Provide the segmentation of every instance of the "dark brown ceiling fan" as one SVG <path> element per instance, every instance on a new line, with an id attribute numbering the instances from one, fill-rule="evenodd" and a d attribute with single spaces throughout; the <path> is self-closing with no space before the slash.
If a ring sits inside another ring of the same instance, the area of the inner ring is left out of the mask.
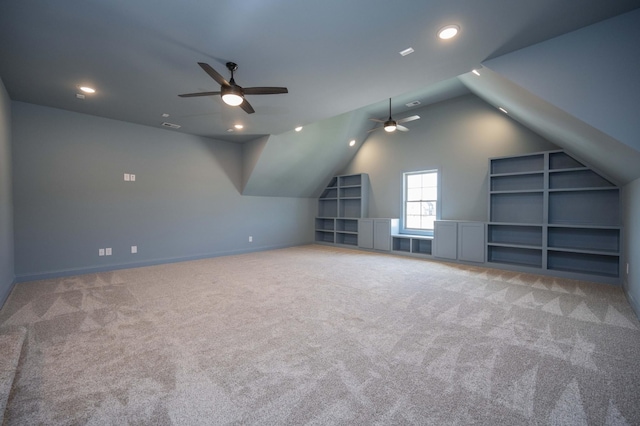
<path id="1" fill-rule="evenodd" d="M 251 114 L 256 112 L 244 96 L 249 95 L 288 94 L 288 89 L 284 87 L 250 87 L 244 88 L 236 84 L 234 80 L 234 73 L 238 68 L 237 64 L 228 61 L 226 65 L 231 74 L 230 80 L 228 81 L 209 65 L 205 63 L 199 62 L 200 67 L 221 86 L 220 91 L 191 93 L 177 95 L 181 97 L 192 97 L 220 95 L 225 103 L 232 106 L 240 106 L 246 113 Z"/>
<path id="2" fill-rule="evenodd" d="M 416 115 L 411 116 L 397 120 L 393 120 L 391 114 L 391 97 L 389 100 L 389 116 L 387 120 L 376 119 L 371 117 L 370 120 L 381 123 L 383 123 L 383 126 L 377 127 L 368 131 L 370 132 L 381 129 L 383 129 L 387 132 L 394 132 L 396 129 L 405 132 L 409 131 L 409 129 L 401 125 L 404 123 L 415 120 L 420 118 L 420 116 Z"/>

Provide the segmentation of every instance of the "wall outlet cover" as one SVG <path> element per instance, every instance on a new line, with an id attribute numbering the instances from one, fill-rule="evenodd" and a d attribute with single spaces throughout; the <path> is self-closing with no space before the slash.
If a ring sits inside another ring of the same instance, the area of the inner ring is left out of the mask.
<path id="1" fill-rule="evenodd" d="M 136 175 L 134 174 L 130 174 L 130 181 L 136 181 Z"/>
<path id="2" fill-rule="evenodd" d="M 99 251 L 99 256 L 104 256 L 105 254 L 105 250 L 102 248 L 100 248 Z"/>
<path id="3" fill-rule="evenodd" d="M 124 173 L 124 181 L 128 181 L 132 180 L 130 178 L 130 174 L 128 173 Z"/>
<path id="4" fill-rule="evenodd" d="M 137 246 L 131 246 L 131 253 L 133 254 L 137 253 Z"/>
<path id="5" fill-rule="evenodd" d="M 107 256 L 111 256 L 112 254 L 112 248 L 106 248 L 105 251 L 105 255 Z"/>

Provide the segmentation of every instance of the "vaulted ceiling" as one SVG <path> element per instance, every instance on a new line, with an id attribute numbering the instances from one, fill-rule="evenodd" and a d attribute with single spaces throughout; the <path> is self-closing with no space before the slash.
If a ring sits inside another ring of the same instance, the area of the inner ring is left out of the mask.
<path id="1" fill-rule="evenodd" d="M 541 0 L 533 2 L 502 0 L 397 1 L 368 0 L 308 2 L 277 0 L 240 0 L 160 2 L 152 0 L 66 0 L 62 3 L 41 0 L 4 0 L 0 5 L 0 76 L 11 99 L 157 127 L 164 121 L 181 125 L 178 131 L 234 142 L 254 141 L 246 152 L 259 150 L 276 158 L 277 152 L 264 151 L 265 135 L 286 139 L 294 127 L 302 125 L 327 134 L 321 123 L 344 130 L 334 137 L 361 137 L 373 125 L 367 118 L 386 118 L 389 98 L 393 98 L 394 117 L 412 114 L 406 103 L 419 100 L 422 106 L 472 91 L 492 103 L 515 101 L 512 90 L 505 89 L 520 71 L 499 61 L 519 51 L 639 8 L 638 0 Z M 179 93 L 220 90 L 218 85 L 196 63 L 206 62 L 228 79 L 225 62 L 232 61 L 240 65 L 234 79 L 242 86 L 287 86 L 289 94 L 247 97 L 257 112 L 249 115 L 237 107 L 225 106 L 218 96 L 180 99 Z M 266 167 L 254 158 L 248 168 L 259 174 L 244 177 L 248 192 L 269 193 L 257 184 Z M 566 111 L 556 98 L 546 98 L 536 85 L 522 80 L 514 87 Z M 458 37 L 444 41 L 435 37 L 438 29 L 451 23 L 461 27 Z M 486 84 L 471 80 L 469 72 L 484 65 L 488 70 Z M 524 107 L 514 118 L 527 125 L 535 125 L 537 114 L 529 115 Z M 75 97 L 80 85 L 92 85 L 98 91 L 82 100 Z M 347 158 L 343 156 L 318 173 L 319 177 L 332 172 Z M 628 136 L 611 135 L 612 128 L 602 129 L 597 123 L 593 126 L 618 141 Z M 298 188 L 285 195 L 305 195 L 310 190 Z M 590 120 L 576 111 L 567 111 L 570 116 Z M 411 46 L 413 53 L 403 57 L 399 52 Z M 615 177 L 624 182 L 634 177 L 629 174 Z M 490 71 L 505 72 L 492 79 Z M 235 124 L 244 124 L 243 130 L 233 129 Z M 640 149 L 631 145 L 631 151 L 637 153 Z"/>

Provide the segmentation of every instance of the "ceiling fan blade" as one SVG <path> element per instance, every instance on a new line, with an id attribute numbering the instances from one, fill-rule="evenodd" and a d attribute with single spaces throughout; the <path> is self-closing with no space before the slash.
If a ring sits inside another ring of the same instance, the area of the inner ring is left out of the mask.
<path id="1" fill-rule="evenodd" d="M 247 114 L 251 114 L 255 112 L 255 111 L 253 108 L 245 98 L 241 104 L 239 105 Z"/>
<path id="2" fill-rule="evenodd" d="M 399 124 L 396 124 L 396 129 L 401 131 L 405 132 L 409 131 L 409 129 Z"/>
<path id="3" fill-rule="evenodd" d="M 243 88 L 244 94 L 257 95 L 281 94 L 288 94 L 288 89 L 284 87 L 251 87 L 247 88 Z"/>
<path id="4" fill-rule="evenodd" d="M 368 131 L 367 133 L 368 133 L 378 130 L 382 129 L 384 127 L 378 127 L 374 128 Z"/>
<path id="5" fill-rule="evenodd" d="M 228 81 L 214 69 L 209 65 L 205 63 L 199 62 L 198 61 L 198 65 L 211 77 L 218 83 L 222 86 L 228 86 L 230 85 Z"/>
<path id="6" fill-rule="evenodd" d="M 370 120 L 375 122 L 384 123 L 385 121 L 386 120 L 382 120 L 374 118 L 369 118 Z"/>
<path id="7" fill-rule="evenodd" d="M 419 117 L 421 116 L 415 115 L 413 116 L 412 116 L 404 118 L 397 120 L 397 123 L 405 123 L 411 121 L 413 121 L 421 118 Z"/>
<path id="8" fill-rule="evenodd" d="M 221 92 L 220 91 L 216 91 L 214 92 L 203 92 L 193 93 L 183 94 L 177 95 L 180 97 L 192 97 L 207 96 L 220 95 Z"/>

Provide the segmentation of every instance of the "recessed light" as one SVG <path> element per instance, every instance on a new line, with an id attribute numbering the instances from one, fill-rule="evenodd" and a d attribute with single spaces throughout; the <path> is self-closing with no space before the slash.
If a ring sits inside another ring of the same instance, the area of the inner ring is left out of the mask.
<path id="1" fill-rule="evenodd" d="M 85 95 L 83 94 L 78 93 L 75 95 L 77 99 L 85 100 L 83 99 L 85 99 Z"/>
<path id="2" fill-rule="evenodd" d="M 450 39 L 454 37 L 459 33 L 460 27 L 456 25 L 449 25 L 442 28 L 438 31 L 438 37 L 443 40 Z"/>
<path id="3" fill-rule="evenodd" d="M 170 116 L 171 115 L 167 113 L 163 113 L 162 116 L 162 117 L 166 118 Z"/>
<path id="4" fill-rule="evenodd" d="M 244 126 L 241 124 L 236 124 L 233 126 L 237 129 L 243 129 Z"/>
<path id="5" fill-rule="evenodd" d="M 356 142 L 355 138 L 353 141 L 352 139 L 349 143 L 349 146 L 354 146 Z"/>
<path id="6" fill-rule="evenodd" d="M 95 89 L 87 86 L 82 86 L 78 88 L 85 93 L 91 93 L 89 94 L 95 93 Z"/>
<path id="7" fill-rule="evenodd" d="M 418 105 L 420 105 L 421 102 L 417 100 L 416 101 L 410 102 L 406 104 L 404 104 L 408 107 L 414 107 Z"/>
<path id="8" fill-rule="evenodd" d="M 414 52 L 414 49 L 411 47 L 408 48 L 403 50 L 399 52 L 402 56 L 406 56 Z"/>
<path id="9" fill-rule="evenodd" d="M 228 131 L 226 132 L 232 133 L 230 132 L 234 132 L 234 129 L 230 128 L 226 130 Z"/>
<path id="10" fill-rule="evenodd" d="M 297 132 L 300 132 L 303 128 L 303 126 L 299 126 L 295 128 L 296 133 Z"/>
<path id="11" fill-rule="evenodd" d="M 506 114 L 508 114 L 507 110 L 501 107 L 499 107 L 499 110 Z"/>
<path id="12" fill-rule="evenodd" d="M 476 76 L 480 76 L 480 72 L 479 74 L 478 70 L 474 69 L 473 68 L 472 73 L 476 75 Z"/>

